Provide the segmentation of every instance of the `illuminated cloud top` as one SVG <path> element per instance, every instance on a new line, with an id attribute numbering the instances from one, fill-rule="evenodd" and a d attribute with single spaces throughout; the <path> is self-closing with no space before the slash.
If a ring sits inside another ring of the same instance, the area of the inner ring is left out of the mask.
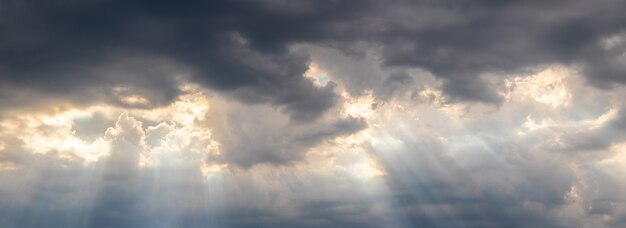
<path id="1" fill-rule="evenodd" d="M 278 0 L 177 2 L 171 1 L 0 1 L 0 227 L 626 227 L 626 71 L 626 2 L 614 0 L 586 1 L 408 1 L 332 0 L 298 1 Z"/>

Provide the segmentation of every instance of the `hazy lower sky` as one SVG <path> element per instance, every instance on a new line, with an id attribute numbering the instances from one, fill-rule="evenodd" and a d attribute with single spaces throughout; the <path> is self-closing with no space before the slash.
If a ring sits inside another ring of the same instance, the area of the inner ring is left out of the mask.
<path id="1" fill-rule="evenodd" d="M 61 228 L 88 227 L 462 227 L 626 227 L 626 1 L 612 0 L 587 1 L 391 0 L 240 0 L 216 1 L 108 0 L 0 0 L 0 227 L 38 227 Z"/>

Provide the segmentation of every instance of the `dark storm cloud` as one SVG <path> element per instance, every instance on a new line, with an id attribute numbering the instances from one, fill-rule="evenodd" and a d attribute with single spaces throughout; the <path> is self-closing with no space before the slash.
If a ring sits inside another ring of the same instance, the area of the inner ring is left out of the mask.
<path id="1" fill-rule="evenodd" d="M 179 3 L 163 1 L 107 1 L 89 2 L 57 1 L 44 3 L 3 1 L 0 25 L 3 34 L 11 34 L 0 38 L 0 71 L 4 86 L 33 89 L 58 96 L 62 96 L 77 90 L 106 90 L 117 85 L 131 86 L 131 90 L 157 91 L 165 94 L 160 103 L 167 103 L 179 92 L 172 74 L 189 71 L 192 79 L 218 91 L 235 91 L 237 97 L 249 102 L 263 102 L 281 105 L 298 120 L 313 119 L 334 103 L 335 97 L 331 87 L 324 89 L 315 89 L 312 83 L 301 76 L 307 69 L 308 59 L 306 55 L 290 52 L 287 48 L 291 43 L 317 37 L 326 34 L 316 32 L 328 24 L 315 21 L 321 18 L 336 18 L 343 7 L 339 4 L 302 6 L 289 4 L 252 2 L 245 3 L 233 1 L 197 3 Z M 174 71 L 164 77 L 156 64 L 134 66 L 140 69 L 111 75 L 106 73 L 110 63 L 129 56 L 144 59 L 158 58 L 175 63 Z M 333 14 L 325 9 L 332 9 Z"/>
<path id="2" fill-rule="evenodd" d="M 626 79 L 624 66 L 625 59 L 622 54 L 626 51 L 623 32 L 626 27 L 626 17 L 621 11 L 626 5 L 623 1 L 570 1 L 563 3 L 551 1 L 394 1 L 382 3 L 372 3 L 375 10 L 365 13 L 368 17 L 350 19 L 342 23 L 352 24 L 363 29 L 351 30 L 339 34 L 355 34 L 351 36 L 336 35 L 328 38 L 323 42 L 352 54 L 355 42 L 361 41 L 370 42 L 381 50 L 383 67 L 418 67 L 428 70 L 443 81 L 443 90 L 455 101 L 480 101 L 494 103 L 499 103 L 503 99 L 480 76 L 487 73 L 508 74 L 547 64 L 581 65 L 589 82 L 597 87 L 608 88 L 616 84 L 623 84 Z M 612 45 L 606 45 L 606 39 L 612 37 Z"/>
<path id="3" fill-rule="evenodd" d="M 624 2 L 616 1 L 604 1 L 594 2 L 582 1 L 561 3 L 549 1 L 465 1 L 426 1 L 425 3 L 409 6 L 405 9 L 390 7 L 388 11 L 408 14 L 405 18 L 389 21 L 390 25 L 382 38 L 384 58 L 386 65 L 401 65 L 422 67 L 445 79 L 444 90 L 455 98 L 496 102 L 501 99 L 476 76 L 483 73 L 516 70 L 529 66 L 556 63 L 588 63 L 595 69 L 593 62 L 611 60 L 610 56 L 604 55 L 598 43 L 604 37 L 620 31 L 626 24 L 626 19 L 620 11 L 624 8 Z M 617 71 L 615 75 L 590 72 L 586 76 L 593 82 L 597 84 L 623 83 L 625 77 Z M 598 59 L 586 53 L 598 53 Z"/>
<path id="4" fill-rule="evenodd" d="M 626 22 L 626 17 L 621 11 L 625 6 L 623 1 L 569 1 L 565 3 L 536 1 L 390 1 L 384 2 L 362 1 L 311 1 L 301 2 L 279 1 L 218 1 L 186 3 L 162 1 L 57 1 L 42 3 L 26 1 L 3 1 L 0 28 L 4 35 L 0 41 L 0 68 L 3 84 L 40 90 L 59 95 L 71 91 L 117 84 L 129 84 L 140 89 L 164 91 L 155 105 L 168 102 L 178 93 L 175 81 L 168 76 L 142 70 L 130 71 L 124 76 L 115 77 L 103 73 L 101 68 L 122 57 L 159 58 L 176 63 L 180 70 L 191 74 L 194 81 L 220 91 L 238 91 L 236 96 L 247 102 L 263 102 L 283 106 L 295 117 L 305 120 L 314 118 L 334 103 L 335 97 L 330 89 L 315 89 L 311 83 L 301 77 L 307 66 L 308 58 L 305 53 L 294 53 L 288 49 L 291 44 L 310 43 L 335 47 L 351 53 L 360 41 L 381 46 L 384 66 L 421 67 L 444 79 L 444 89 L 455 101 L 473 100 L 497 103 L 502 99 L 477 76 L 484 73 L 516 70 L 531 66 L 555 63 L 576 63 L 586 67 L 587 76 L 594 85 L 605 86 L 624 82 L 624 69 L 616 58 L 623 52 L 623 45 L 607 51 L 599 43 L 602 38 L 622 31 Z M 150 69 L 155 66 L 141 66 Z"/>

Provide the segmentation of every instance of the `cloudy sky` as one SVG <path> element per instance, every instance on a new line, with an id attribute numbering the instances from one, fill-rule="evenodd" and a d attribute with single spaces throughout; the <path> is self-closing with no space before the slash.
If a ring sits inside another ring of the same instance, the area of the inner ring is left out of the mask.
<path id="1" fill-rule="evenodd" d="M 626 227 L 626 2 L 618 0 L 579 1 L 399 0 L 301 0 L 160 1 L 0 0 L 0 227 L 386 227 Z"/>

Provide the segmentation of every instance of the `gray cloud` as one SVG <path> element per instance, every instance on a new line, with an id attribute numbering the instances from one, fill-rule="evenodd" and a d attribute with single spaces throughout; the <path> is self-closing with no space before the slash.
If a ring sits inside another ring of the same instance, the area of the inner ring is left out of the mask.
<path id="1" fill-rule="evenodd" d="M 41 4 L 30 2 L 8 2 L 3 2 L 3 15 L 0 21 L 2 32 L 13 35 L 1 39 L 0 56 L 2 80 L 6 86 L 28 88 L 58 96 L 68 95 L 75 91 L 107 90 L 118 84 L 132 86 L 132 90 L 162 92 L 148 97 L 158 105 L 169 102 L 179 93 L 174 75 L 188 73 L 192 79 L 218 91 L 244 90 L 242 101 L 257 103 L 262 102 L 285 106 L 287 111 L 294 114 L 295 119 L 304 120 L 313 119 L 334 103 L 335 97 L 331 90 L 319 90 L 301 76 L 307 68 L 307 55 L 289 53 L 287 48 L 294 38 L 285 35 L 296 34 L 298 38 L 306 36 L 294 31 L 305 26 L 306 20 L 301 20 L 292 25 L 296 13 L 287 8 L 283 10 L 270 8 L 261 3 L 220 2 L 191 4 L 160 2 L 97 2 L 85 3 L 58 1 Z M 125 60 L 127 56 L 136 56 L 139 60 L 156 58 L 171 62 L 177 66 L 170 72 L 159 69 L 161 63 L 150 62 L 149 66 Z M 119 61 L 131 71 L 115 72 L 109 64 Z M 282 25 L 286 26 L 283 33 L 277 33 Z M 79 92 L 76 96 L 81 96 L 86 92 Z M 317 12 L 311 12 L 313 19 Z"/>
<path id="2" fill-rule="evenodd" d="M 323 142 L 328 141 L 340 136 L 349 135 L 368 127 L 365 119 L 351 118 L 337 118 L 337 109 L 313 123 L 294 123 L 286 116 L 268 107 L 256 106 L 251 107 L 232 104 L 227 105 L 221 105 L 223 114 L 213 113 L 211 116 L 215 126 L 220 126 L 215 129 L 214 135 L 221 145 L 222 154 L 219 159 L 227 163 L 243 167 L 248 167 L 259 164 L 286 164 L 302 160 L 307 150 Z"/>
<path id="3" fill-rule="evenodd" d="M 468 2 L 464 1 L 381 2 L 319 1 L 296 3 L 278 1 L 241 3 L 237 1 L 202 3 L 141 2 L 95 2 L 85 3 L 58 1 L 42 4 L 8 1 L 3 3 L 2 32 L 9 35 L 2 38 L 0 50 L 1 70 L 5 84 L 36 89 L 59 95 L 72 91 L 115 84 L 131 84 L 140 88 L 168 91 L 154 102 L 158 105 L 171 100 L 177 93 L 176 83 L 171 80 L 172 73 L 145 72 L 146 66 L 129 63 L 134 68 L 123 77 L 110 77 L 103 68 L 123 56 L 133 55 L 139 58 L 159 58 L 179 64 L 178 70 L 192 75 L 193 80 L 220 91 L 244 90 L 241 100 L 283 105 L 298 119 L 312 119 L 320 114 L 304 114 L 330 108 L 334 99 L 332 91 L 318 90 L 300 76 L 308 68 L 306 53 L 290 53 L 290 44 L 309 43 L 339 48 L 347 52 L 360 42 L 370 43 L 381 47 L 384 66 L 421 67 L 444 79 L 444 90 L 457 101 L 472 100 L 500 103 L 502 99 L 479 78 L 483 73 L 519 70 L 525 67 L 555 63 L 585 65 L 587 78 L 595 85 L 604 86 L 624 82 L 618 58 L 623 51 L 623 45 L 617 45 L 608 51 L 600 43 L 604 38 L 621 33 L 625 21 L 619 9 L 622 3 L 617 1 L 571 2 L 566 5 L 537 1 Z"/>

